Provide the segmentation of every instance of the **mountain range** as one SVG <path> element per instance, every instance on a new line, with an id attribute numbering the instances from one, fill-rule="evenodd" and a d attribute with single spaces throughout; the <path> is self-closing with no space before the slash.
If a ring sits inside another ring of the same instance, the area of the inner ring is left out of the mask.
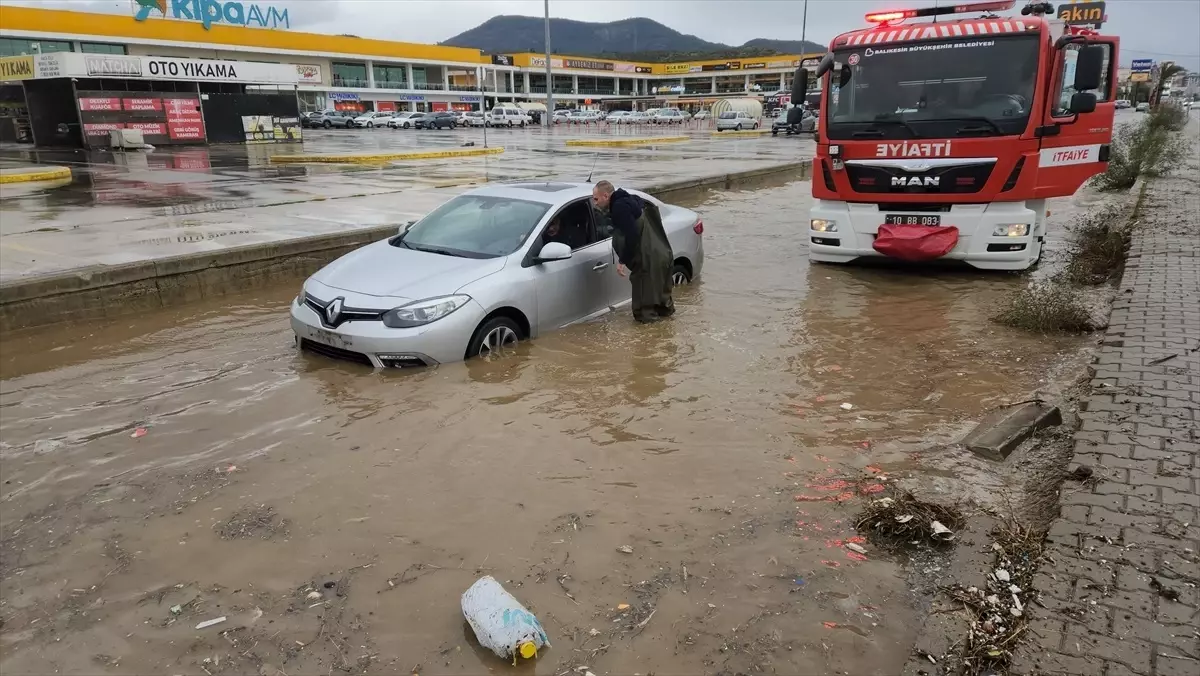
<path id="1" fill-rule="evenodd" d="M 827 47 L 810 41 L 762 39 L 753 39 L 739 46 L 710 42 L 696 36 L 681 33 L 651 19 L 633 18 L 604 23 L 597 23 L 551 18 L 551 52 L 558 54 L 651 62 L 675 62 L 700 59 L 749 58 L 778 54 L 823 53 Z M 475 48 L 491 54 L 545 51 L 544 18 L 512 15 L 500 15 L 492 18 L 439 44 L 449 46 Z"/>

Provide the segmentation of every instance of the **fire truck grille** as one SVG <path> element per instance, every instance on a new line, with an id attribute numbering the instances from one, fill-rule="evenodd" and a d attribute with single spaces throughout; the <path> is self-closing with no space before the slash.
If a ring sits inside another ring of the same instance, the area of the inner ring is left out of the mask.
<path id="1" fill-rule="evenodd" d="M 846 171 L 852 187 L 856 192 L 865 193 L 910 194 L 965 194 L 981 192 L 994 169 L 994 163 L 944 166 L 936 167 L 923 172 L 910 172 L 897 167 L 854 165 L 848 164 Z"/>

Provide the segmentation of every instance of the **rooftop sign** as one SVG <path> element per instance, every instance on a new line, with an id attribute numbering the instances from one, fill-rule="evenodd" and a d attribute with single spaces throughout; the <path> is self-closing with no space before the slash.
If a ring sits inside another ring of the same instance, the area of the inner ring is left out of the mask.
<path id="1" fill-rule="evenodd" d="M 213 24 L 225 23 L 232 25 L 265 28 L 290 28 L 290 21 L 287 9 L 279 10 L 272 6 L 232 1 L 226 3 L 219 0 L 134 0 L 136 8 L 134 18 L 138 21 L 146 21 L 155 10 L 165 18 L 201 22 L 205 29 L 210 29 Z"/>

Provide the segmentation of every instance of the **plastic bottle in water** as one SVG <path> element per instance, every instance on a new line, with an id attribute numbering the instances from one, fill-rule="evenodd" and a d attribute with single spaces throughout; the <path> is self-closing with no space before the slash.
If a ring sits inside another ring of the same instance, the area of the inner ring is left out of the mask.
<path id="1" fill-rule="evenodd" d="M 476 581 L 461 597 L 462 611 L 481 645 L 489 649 L 501 658 L 512 659 L 515 665 L 518 655 L 527 659 L 536 657 L 539 650 L 550 645 L 547 635 L 537 618 L 512 596 L 492 576 L 485 576 Z"/>

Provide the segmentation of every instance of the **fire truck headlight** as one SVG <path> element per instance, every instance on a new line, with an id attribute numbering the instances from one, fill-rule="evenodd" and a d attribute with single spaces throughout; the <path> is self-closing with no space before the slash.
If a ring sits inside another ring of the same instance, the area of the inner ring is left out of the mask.
<path id="1" fill-rule="evenodd" d="M 810 224 L 811 230 L 818 232 L 824 232 L 826 233 L 837 232 L 837 224 L 835 220 L 819 219 L 811 219 Z"/>
<path id="2" fill-rule="evenodd" d="M 998 237 L 1022 237 L 1029 234 L 1030 225 L 1026 223 L 1019 223 L 1015 224 L 1002 224 L 995 227 L 993 232 L 993 236 Z"/>

